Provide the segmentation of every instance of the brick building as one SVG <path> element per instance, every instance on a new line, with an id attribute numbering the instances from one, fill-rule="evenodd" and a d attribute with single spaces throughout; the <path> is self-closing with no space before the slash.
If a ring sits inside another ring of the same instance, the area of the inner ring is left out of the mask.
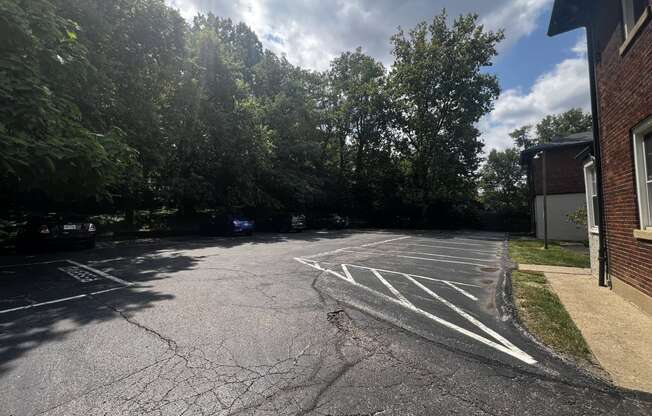
<path id="1" fill-rule="evenodd" d="M 545 160 L 546 167 L 545 182 L 546 187 L 545 194 L 548 238 L 556 240 L 582 241 L 587 239 L 587 227 L 572 223 L 567 216 L 585 205 L 586 201 L 583 168 L 583 162 L 575 157 L 592 143 L 592 131 L 569 135 L 564 137 L 555 137 L 550 142 L 528 148 L 521 153 L 520 163 L 526 167 L 528 182 L 530 210 L 532 217 L 532 228 L 538 238 L 544 239 L 544 179 L 543 164 Z"/>
<path id="2" fill-rule="evenodd" d="M 588 54 L 595 142 L 591 153 L 586 159 L 587 183 L 596 182 L 596 203 L 589 205 L 589 217 L 595 217 L 598 249 L 598 271 L 601 284 L 611 283 L 614 291 L 634 302 L 652 315 L 652 15 L 651 0 L 555 0 L 548 33 L 551 36 L 582 27 L 587 28 Z"/>

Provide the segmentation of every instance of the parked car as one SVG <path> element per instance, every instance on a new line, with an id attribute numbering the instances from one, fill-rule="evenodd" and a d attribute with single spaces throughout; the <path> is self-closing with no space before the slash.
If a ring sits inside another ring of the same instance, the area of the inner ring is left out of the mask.
<path id="1" fill-rule="evenodd" d="M 17 237 L 17 249 L 22 250 L 51 247 L 58 246 L 73 246 L 77 245 L 89 248 L 94 248 L 96 239 L 96 227 L 87 217 L 76 215 L 65 215 L 54 213 L 50 213 L 45 215 L 33 215 L 28 218 L 24 226 L 20 227 Z"/>
<path id="2" fill-rule="evenodd" d="M 233 214 L 218 214 L 212 216 L 201 226 L 204 233 L 212 235 L 251 235 L 255 229 L 255 222 L 241 215 Z"/>
<path id="3" fill-rule="evenodd" d="M 282 232 L 284 233 L 289 232 L 299 232 L 306 229 L 306 218 L 304 214 L 288 213 L 284 213 L 280 214 L 272 215 L 263 218 L 257 224 L 258 229 L 267 231 Z"/>
<path id="4" fill-rule="evenodd" d="M 349 226 L 349 218 L 335 213 L 334 213 L 323 216 L 318 216 L 312 218 L 309 225 L 313 228 L 341 229 L 345 228 Z"/>

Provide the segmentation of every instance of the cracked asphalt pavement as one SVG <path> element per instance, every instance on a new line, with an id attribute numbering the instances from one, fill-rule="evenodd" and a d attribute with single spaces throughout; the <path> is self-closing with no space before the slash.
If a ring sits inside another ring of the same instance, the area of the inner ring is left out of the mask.
<path id="1" fill-rule="evenodd" d="M 0 415 L 528 415 L 652 415 L 652 396 L 643 393 L 623 390 L 592 377 L 540 347 L 510 321 L 503 293 L 507 266 L 504 235 L 487 233 L 345 231 L 267 234 L 238 238 L 183 238 L 100 244 L 97 249 L 0 258 Z"/>

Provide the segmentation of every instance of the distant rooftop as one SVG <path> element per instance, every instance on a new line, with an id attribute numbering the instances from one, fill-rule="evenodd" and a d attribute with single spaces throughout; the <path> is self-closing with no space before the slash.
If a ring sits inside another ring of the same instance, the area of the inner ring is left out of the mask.
<path id="1" fill-rule="evenodd" d="M 593 141 L 593 134 L 592 130 L 561 136 L 557 136 L 551 139 L 551 141 L 528 148 L 521 152 L 520 163 L 523 165 L 527 164 L 539 151 L 546 150 L 551 150 L 565 147 L 578 146 L 578 147 L 590 145 Z"/>

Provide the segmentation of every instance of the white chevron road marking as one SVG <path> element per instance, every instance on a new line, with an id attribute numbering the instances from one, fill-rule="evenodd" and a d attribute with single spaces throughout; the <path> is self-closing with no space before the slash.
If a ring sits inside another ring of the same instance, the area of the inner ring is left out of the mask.
<path id="1" fill-rule="evenodd" d="M 502 352 L 530 365 L 536 364 L 536 360 L 499 334 L 465 311 L 421 283 L 416 279 L 423 279 L 445 284 L 477 302 L 477 298 L 459 286 L 475 286 L 460 282 L 456 282 L 403 273 L 395 271 L 374 268 L 349 264 L 341 264 L 343 274 L 321 266 L 317 261 L 303 258 L 293 258 L 297 261 L 312 268 L 331 274 L 349 283 L 366 289 L 386 300 L 400 305 L 433 321 L 479 342 L 494 349 Z M 433 314 L 418 307 L 408 300 L 406 296 L 402 293 L 384 277 L 382 273 L 392 273 L 404 278 L 436 300 L 440 302 L 473 325 L 490 338 L 468 330 Z M 374 276 L 396 296 L 395 298 L 384 294 L 359 283 L 355 281 L 349 268 L 357 268 L 370 270 Z"/>

